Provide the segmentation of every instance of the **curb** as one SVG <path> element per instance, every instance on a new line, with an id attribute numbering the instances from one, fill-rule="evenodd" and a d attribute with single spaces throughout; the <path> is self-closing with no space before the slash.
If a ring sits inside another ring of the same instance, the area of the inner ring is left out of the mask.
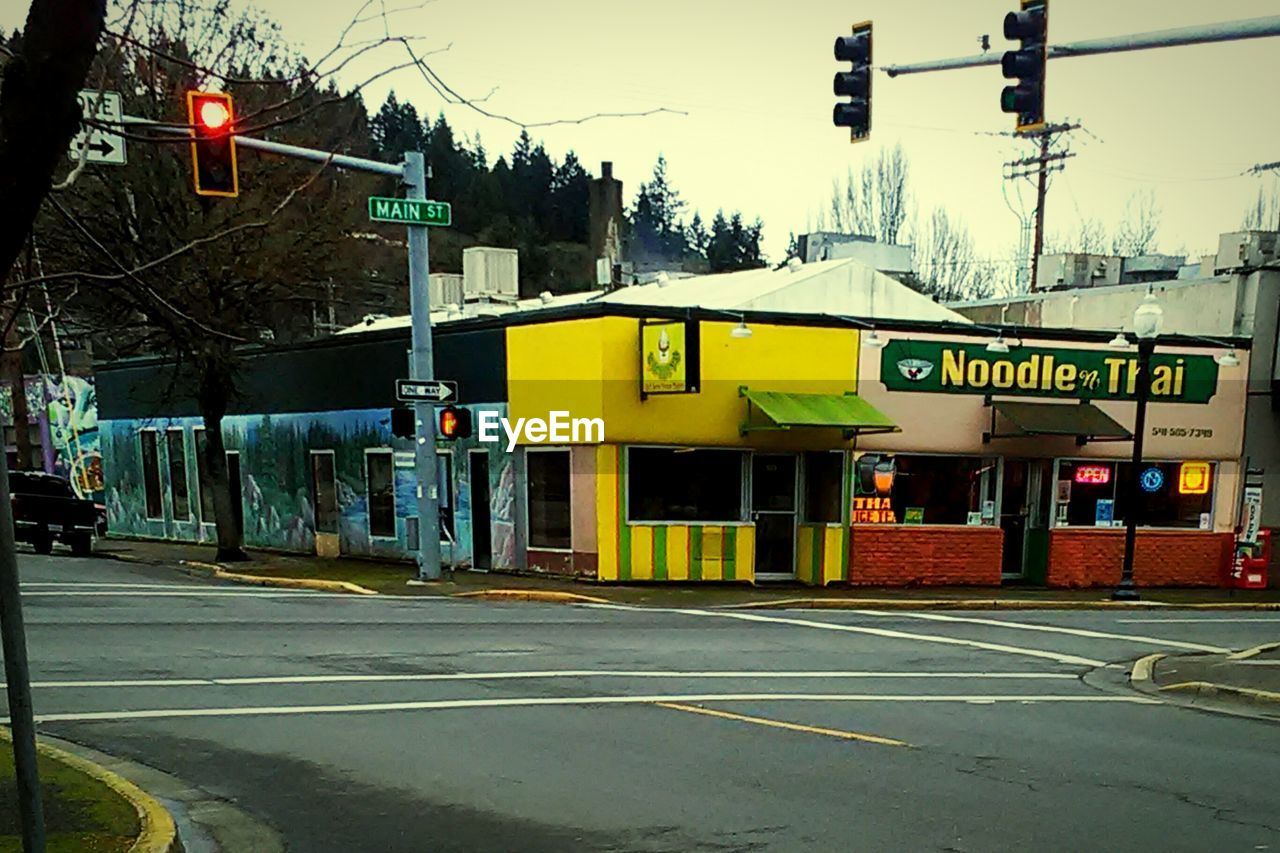
<path id="1" fill-rule="evenodd" d="M 318 579 L 277 577 L 238 573 L 227 571 L 221 564 L 184 560 L 179 562 L 179 566 L 197 570 L 205 576 L 247 585 L 264 586 L 366 595 L 379 595 L 376 591 L 350 582 Z"/>
<path id="2" fill-rule="evenodd" d="M 997 610 L 1006 609 L 1029 610 L 1162 610 L 1179 609 L 1202 610 L 1246 610 L 1269 611 L 1280 610 L 1280 602 L 1204 603 L 1173 603 L 1152 601 L 1120 602 L 1105 600 L 1089 601 L 1026 599 L 852 599 L 797 598 L 726 605 L 715 609 L 858 609 L 897 610 L 955 609 L 962 610 Z"/>
<path id="3" fill-rule="evenodd" d="M 1231 686 L 1201 681 L 1189 681 L 1175 684 L 1160 686 L 1158 690 L 1163 691 L 1190 693 L 1200 696 L 1239 699 L 1262 704 L 1280 704 L 1280 693 L 1249 688 Z"/>
<path id="4" fill-rule="evenodd" d="M 1167 656 L 1163 653 L 1156 653 L 1143 657 L 1135 662 L 1129 677 L 1130 683 L 1136 687 L 1149 691 L 1153 684 L 1153 671 L 1155 663 Z"/>
<path id="5" fill-rule="evenodd" d="M 137 838 L 129 849 L 129 853 L 181 853 L 182 847 L 172 815 L 159 801 L 125 778 L 99 765 L 57 747 L 52 746 L 37 739 L 37 752 L 51 759 L 75 769 L 103 783 L 134 806 L 139 818 L 140 830 Z M 11 743 L 11 732 L 6 728 L 0 730 L 0 739 Z"/>
<path id="6" fill-rule="evenodd" d="M 509 589 L 493 589 L 458 593 L 454 593 L 449 597 L 482 600 L 513 600 L 558 603 L 581 603 L 604 604 L 612 603 L 607 599 L 573 593 L 539 590 Z"/>
<path id="7" fill-rule="evenodd" d="M 1280 649 L 1280 642 L 1270 642 L 1253 647 L 1227 656 L 1227 660 L 1244 660 L 1272 650 Z"/>

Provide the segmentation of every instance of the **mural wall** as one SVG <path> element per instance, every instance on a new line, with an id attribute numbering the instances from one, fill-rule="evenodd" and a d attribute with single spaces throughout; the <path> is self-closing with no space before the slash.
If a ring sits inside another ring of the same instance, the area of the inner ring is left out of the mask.
<path id="1" fill-rule="evenodd" d="M 94 381 L 92 377 L 69 376 L 46 374 L 25 377 L 25 389 L 30 423 L 39 424 L 44 454 L 44 471 L 69 478 L 78 496 L 100 502 L 104 501 L 104 484 Z M 12 390 L 7 382 L 0 386 L 0 421 L 6 426 L 13 425 L 13 405 Z"/>
<path id="2" fill-rule="evenodd" d="M 251 546 L 306 552 L 315 551 L 316 520 L 312 468 L 313 451 L 332 452 L 338 510 L 339 547 L 343 554 L 411 559 L 410 520 L 416 517 L 416 488 L 412 441 L 392 437 L 388 409 L 236 416 L 224 418 L 223 431 L 227 451 L 239 456 L 245 544 Z M 217 539 L 212 517 L 203 518 L 196 442 L 203 429 L 199 417 L 103 421 L 101 448 L 107 483 L 108 526 L 112 534 L 208 542 Z M 469 450 L 478 447 L 475 438 L 439 446 L 450 462 L 448 495 L 453 511 L 454 538 L 442 541 L 442 557 L 447 563 L 461 567 L 471 566 L 472 518 Z M 494 568 L 514 568 L 514 468 L 512 456 L 497 449 L 487 455 Z M 395 537 L 371 536 L 369 525 L 369 500 L 365 456 L 368 449 L 393 450 Z M 162 517 L 148 518 L 140 432 L 155 429 Z M 174 473 L 185 473 L 188 511 L 184 517 L 174 517 Z M 172 429 L 181 432 L 183 459 L 177 460 L 166 437 Z"/>

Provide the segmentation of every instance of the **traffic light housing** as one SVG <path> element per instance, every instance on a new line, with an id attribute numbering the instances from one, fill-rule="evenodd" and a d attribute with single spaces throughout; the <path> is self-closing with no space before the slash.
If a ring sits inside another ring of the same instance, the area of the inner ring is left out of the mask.
<path id="1" fill-rule="evenodd" d="M 223 93 L 187 91 L 188 119 L 193 131 L 192 153 L 194 188 L 197 195 L 228 197 L 238 197 L 238 180 L 234 131 L 234 109 L 231 95 Z"/>
<path id="2" fill-rule="evenodd" d="M 403 438 L 413 438 L 416 430 L 416 418 L 413 408 L 398 407 L 391 410 L 391 432 L 394 437 Z"/>
<path id="3" fill-rule="evenodd" d="M 1006 39 L 1020 41 L 1020 48 L 1003 53 L 1001 66 L 1004 78 L 1018 81 L 1013 85 L 1004 87 L 1001 96 L 1001 108 L 1003 112 L 1017 114 L 1016 128 L 1020 132 L 1037 130 L 1045 126 L 1045 75 L 1048 55 L 1047 30 L 1048 0 L 1021 0 L 1021 11 L 1007 13 L 1002 28 Z"/>
<path id="4" fill-rule="evenodd" d="M 833 83 L 833 91 L 836 96 L 849 98 L 848 102 L 836 103 L 833 112 L 834 126 L 850 128 L 850 142 L 859 142 L 868 139 L 870 131 L 871 103 L 872 24 L 868 21 L 853 25 L 851 35 L 836 37 L 833 56 L 839 61 L 852 63 L 851 71 L 835 73 Z"/>
<path id="5" fill-rule="evenodd" d="M 472 415 L 469 409 L 464 407 L 444 406 L 438 411 L 437 436 L 442 439 L 453 440 L 470 437 L 472 433 Z"/>

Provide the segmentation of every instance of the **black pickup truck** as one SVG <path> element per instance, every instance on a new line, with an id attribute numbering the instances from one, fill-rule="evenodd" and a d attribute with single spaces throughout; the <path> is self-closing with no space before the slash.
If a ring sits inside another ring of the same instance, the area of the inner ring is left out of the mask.
<path id="1" fill-rule="evenodd" d="M 94 502 L 76 496 L 68 480 L 49 474 L 25 471 L 16 471 L 9 474 L 12 510 L 17 541 L 30 543 L 38 554 L 52 553 L 53 542 L 58 539 L 68 545 L 77 557 L 91 554 L 94 533 L 102 534 L 105 520 L 104 515 Z"/>

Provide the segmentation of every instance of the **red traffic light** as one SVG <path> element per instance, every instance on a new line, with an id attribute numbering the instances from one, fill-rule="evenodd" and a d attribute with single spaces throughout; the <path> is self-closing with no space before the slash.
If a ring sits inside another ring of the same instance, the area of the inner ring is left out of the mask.
<path id="1" fill-rule="evenodd" d="M 233 99 L 226 93 L 187 91 L 188 119 L 193 131 L 192 152 L 195 191 L 198 195 L 232 197 L 238 196 L 238 172 L 236 158 Z"/>
<path id="2" fill-rule="evenodd" d="M 472 417 L 469 409 L 450 406 L 445 406 L 439 410 L 437 436 L 442 439 L 451 440 L 470 437 L 472 430 Z"/>

